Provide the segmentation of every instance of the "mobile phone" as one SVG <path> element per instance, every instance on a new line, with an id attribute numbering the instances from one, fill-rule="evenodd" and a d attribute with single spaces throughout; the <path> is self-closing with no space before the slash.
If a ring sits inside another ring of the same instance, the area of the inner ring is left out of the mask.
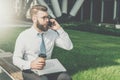
<path id="1" fill-rule="evenodd" d="M 48 24 L 49 27 L 52 27 L 53 23 L 54 22 L 49 21 Z"/>

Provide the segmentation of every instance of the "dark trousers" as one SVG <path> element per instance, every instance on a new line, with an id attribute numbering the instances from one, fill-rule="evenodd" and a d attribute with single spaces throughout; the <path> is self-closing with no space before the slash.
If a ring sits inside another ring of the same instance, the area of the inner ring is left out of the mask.
<path id="1" fill-rule="evenodd" d="M 72 79 L 66 72 L 56 73 L 44 75 L 40 76 L 32 72 L 28 72 L 24 71 L 22 72 L 24 80 L 72 80 Z"/>

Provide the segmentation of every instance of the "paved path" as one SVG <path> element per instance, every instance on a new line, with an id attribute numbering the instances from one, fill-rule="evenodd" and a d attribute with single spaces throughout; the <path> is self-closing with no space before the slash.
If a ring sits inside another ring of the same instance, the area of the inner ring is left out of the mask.
<path id="1" fill-rule="evenodd" d="M 0 58 L 7 57 L 13 56 L 12 55 L 12 53 L 10 52 L 5 52 L 4 50 L 0 49 Z"/>
<path id="2" fill-rule="evenodd" d="M 1 23 L 0 22 L 0 27 L 31 27 L 32 23 L 33 22 L 28 21 L 16 20 L 17 21 L 12 21 Z"/>

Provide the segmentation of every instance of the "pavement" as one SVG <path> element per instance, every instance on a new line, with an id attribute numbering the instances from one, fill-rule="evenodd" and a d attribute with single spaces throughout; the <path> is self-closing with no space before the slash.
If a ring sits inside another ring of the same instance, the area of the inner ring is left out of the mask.
<path id="1" fill-rule="evenodd" d="M 24 21 L 20 20 L 15 20 L 13 21 L 6 21 L 0 22 L 0 27 L 31 27 L 32 23 L 31 21 L 26 21 L 22 20 Z"/>
<path id="2" fill-rule="evenodd" d="M 13 55 L 11 52 L 5 52 L 4 50 L 0 49 L 0 58 L 7 57 L 9 57 Z"/>

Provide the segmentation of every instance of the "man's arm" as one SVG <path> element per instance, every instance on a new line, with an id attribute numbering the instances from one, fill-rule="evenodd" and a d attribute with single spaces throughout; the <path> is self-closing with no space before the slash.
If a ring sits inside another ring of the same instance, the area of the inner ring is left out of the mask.
<path id="1" fill-rule="evenodd" d="M 25 50 L 24 45 L 24 44 L 22 40 L 22 38 L 23 37 L 19 36 L 16 41 L 15 48 L 13 56 L 13 64 L 20 68 L 21 70 L 26 69 L 30 69 L 30 63 L 32 62 L 28 61 L 26 61 L 23 59 L 24 53 L 24 48 Z"/>
<path id="2" fill-rule="evenodd" d="M 56 46 L 60 47 L 67 50 L 71 50 L 73 47 L 72 41 L 70 39 L 68 34 L 61 28 L 62 29 L 57 30 L 57 31 L 59 35 L 57 39 L 56 40 Z"/>
<path id="3" fill-rule="evenodd" d="M 45 65 L 45 61 L 40 58 L 38 58 L 32 61 L 24 60 L 25 47 L 24 46 L 25 42 L 24 44 L 24 37 L 23 36 L 19 36 L 17 40 L 16 41 L 15 49 L 13 57 L 13 64 L 20 68 L 21 70 L 32 69 L 43 69 L 43 68 Z"/>
<path id="4" fill-rule="evenodd" d="M 51 28 L 52 29 L 56 31 L 57 31 L 58 35 L 59 35 L 55 42 L 56 46 L 60 47 L 67 50 L 71 50 L 73 47 L 72 41 L 70 40 L 69 36 L 63 29 L 56 20 L 52 19 L 50 20 L 53 24 Z"/>

